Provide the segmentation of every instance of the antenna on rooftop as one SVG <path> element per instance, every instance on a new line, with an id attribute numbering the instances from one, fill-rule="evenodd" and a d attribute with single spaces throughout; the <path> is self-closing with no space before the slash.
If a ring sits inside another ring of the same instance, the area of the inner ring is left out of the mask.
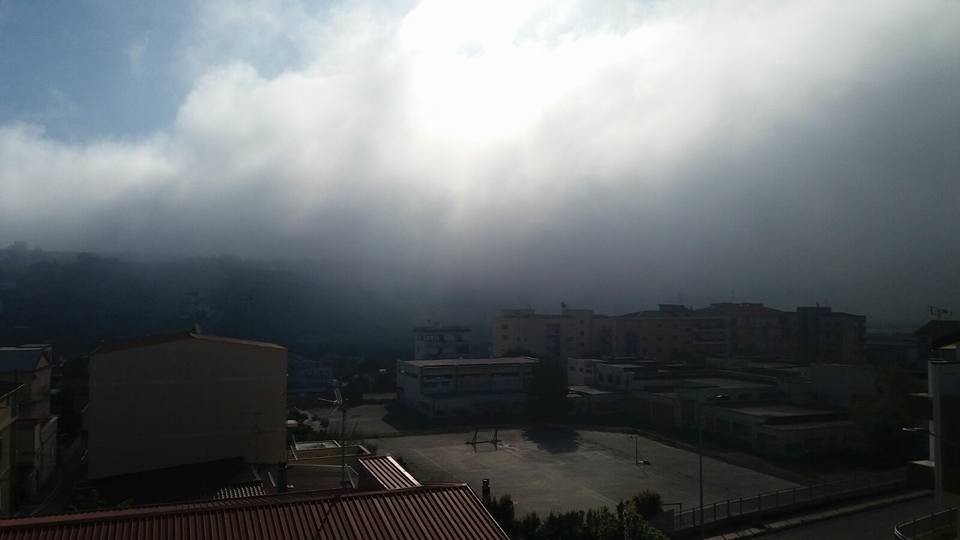
<path id="1" fill-rule="evenodd" d="M 940 320 L 947 319 L 951 318 L 953 314 L 951 310 L 933 305 L 929 305 L 929 313 L 932 319 Z"/>
<path id="2" fill-rule="evenodd" d="M 345 450 L 345 434 L 346 408 L 341 390 L 338 388 L 334 390 L 335 394 L 335 400 L 329 400 L 318 397 L 318 401 L 335 405 L 337 409 L 341 411 L 340 432 L 341 462 L 341 489 L 346 488 L 349 482 L 346 473 Z"/>

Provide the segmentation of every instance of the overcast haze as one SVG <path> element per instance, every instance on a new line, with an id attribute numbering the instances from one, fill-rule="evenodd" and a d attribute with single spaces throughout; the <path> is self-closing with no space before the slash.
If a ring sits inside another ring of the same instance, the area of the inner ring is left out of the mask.
<path id="1" fill-rule="evenodd" d="M 664 302 L 763 301 L 781 307 L 822 302 L 891 323 L 921 320 L 929 303 L 960 309 L 960 1 L 516 2 L 147 2 L 140 5 L 95 0 L 63 2 L 0 1 L 0 243 L 24 240 L 44 248 L 183 254 L 228 253 L 254 257 L 315 257 L 352 264 L 373 287 L 389 274 L 420 282 L 434 294 L 488 291 L 498 302 L 552 307 L 559 301 L 620 312 Z"/>

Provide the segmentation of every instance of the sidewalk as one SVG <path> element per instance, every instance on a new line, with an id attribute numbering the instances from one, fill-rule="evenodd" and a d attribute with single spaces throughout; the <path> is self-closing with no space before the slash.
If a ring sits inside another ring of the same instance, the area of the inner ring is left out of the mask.
<path id="1" fill-rule="evenodd" d="M 805 514 L 795 515 L 790 517 L 777 519 L 757 527 L 752 527 L 711 537 L 711 540 L 724 540 L 752 538 L 827 520 L 839 517 L 884 507 L 923 497 L 930 497 L 930 491 L 922 490 L 888 496 Z"/>

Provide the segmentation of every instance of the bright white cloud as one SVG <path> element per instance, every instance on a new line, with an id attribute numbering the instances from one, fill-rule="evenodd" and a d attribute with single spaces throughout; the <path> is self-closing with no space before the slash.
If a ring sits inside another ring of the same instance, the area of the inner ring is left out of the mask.
<path id="1" fill-rule="evenodd" d="M 130 231 L 107 237 L 126 243 L 142 241 L 133 233 L 192 235 L 178 247 L 243 252 L 284 245 L 329 247 L 340 240 L 353 255 L 378 250 L 438 260 L 453 254 L 490 260 L 491 252 L 470 253 L 469 245 L 521 251 L 556 225 L 591 212 L 617 214 L 625 204 L 636 212 L 683 226 L 685 212 L 707 208 L 692 192 L 709 198 L 725 189 L 763 190 L 784 180 L 766 175 L 777 167 L 806 167 L 818 159 L 799 146 L 788 151 L 785 165 L 769 161 L 781 146 L 819 129 L 825 138 L 846 136 L 848 124 L 882 130 L 883 122 L 863 118 L 890 101 L 885 84 L 910 89 L 909 77 L 931 76 L 917 85 L 957 83 L 958 48 L 948 45 L 960 32 L 960 5 L 955 2 L 783 2 L 745 1 L 647 3 L 424 1 L 404 11 L 348 2 L 319 10 L 292 0 L 236 4 L 224 1 L 202 3 L 196 30 L 184 55 L 184 75 L 194 82 L 173 123 L 153 136 L 135 141 L 62 142 L 46 138 L 39 127 L 18 125 L 0 127 L 0 226 L 14 232 L 0 235 L 48 242 L 53 238 L 85 239 L 94 244 L 106 228 Z M 841 158 L 817 171 L 812 183 L 848 173 Z M 726 167 L 746 171 L 740 176 L 713 168 L 718 156 Z M 143 48 L 136 44 L 128 53 L 134 66 Z"/>

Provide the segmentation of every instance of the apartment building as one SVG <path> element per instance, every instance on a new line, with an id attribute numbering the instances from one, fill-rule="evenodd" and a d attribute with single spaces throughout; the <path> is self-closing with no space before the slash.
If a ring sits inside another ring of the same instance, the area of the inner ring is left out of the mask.
<path id="1" fill-rule="evenodd" d="M 33 497 L 52 478 L 56 470 L 58 417 L 51 414 L 51 366 L 53 355 L 51 346 L 46 344 L 33 344 L 0 348 L 0 381 L 25 386 L 17 395 L 18 407 L 16 446 L 17 461 L 16 484 L 18 494 L 23 497 Z"/>
<path id="2" fill-rule="evenodd" d="M 413 329 L 415 337 L 414 348 L 414 360 L 458 358 L 468 355 L 470 351 L 468 336 L 470 328 L 463 326 L 448 325 L 444 326 L 439 325 L 419 326 Z"/>
<path id="3" fill-rule="evenodd" d="M 494 356 L 501 356 L 513 351 L 525 351 L 547 358 L 631 356 L 660 360 L 684 359 L 696 356 L 729 354 L 727 318 L 709 315 L 701 316 L 683 306 L 663 304 L 656 310 L 644 311 L 618 316 L 599 315 L 588 309 L 572 309 L 562 306 L 560 314 L 540 314 L 531 309 L 503 309 L 493 323 L 492 350 Z"/>
<path id="4" fill-rule="evenodd" d="M 706 308 L 695 309 L 675 304 L 660 304 L 656 310 L 645 310 L 617 316 L 599 315 L 588 309 L 572 309 L 562 306 L 560 314 L 542 314 L 530 309 L 503 309 L 493 323 L 492 352 L 495 357 L 522 351 L 546 358 L 634 356 L 663 361 L 682 361 L 696 358 L 737 356 L 795 361 L 803 363 L 861 363 L 864 358 L 865 317 L 833 311 L 828 307 L 800 307 L 794 312 L 781 311 L 758 303 L 715 303 Z"/>
<path id="5" fill-rule="evenodd" d="M 840 312 L 834 312 L 830 307 L 816 306 L 814 307 L 797 307 L 794 332 L 797 341 L 796 360 L 802 363 L 822 363 L 855 364 L 865 362 L 865 336 L 866 318 L 863 316 Z"/>
<path id="6" fill-rule="evenodd" d="M 569 309 L 563 306 L 560 314 L 540 314 L 531 309 L 503 309 L 494 322 L 491 341 L 493 356 L 498 357 L 517 351 L 525 351 L 541 357 L 558 359 L 568 357 L 588 356 L 593 349 L 593 327 L 594 315 L 592 310 L 582 309 Z"/>
<path id="7" fill-rule="evenodd" d="M 724 302 L 713 303 L 708 307 L 696 310 L 697 315 L 720 317 L 726 318 L 729 322 L 729 348 L 732 355 L 750 357 L 787 359 L 792 357 L 796 348 L 795 322 L 796 314 L 772 308 L 760 303 L 743 303 Z"/>
<path id="8" fill-rule="evenodd" d="M 93 479 L 238 457 L 255 464 L 276 464 L 286 459 L 286 392 L 287 350 L 280 345 L 206 335 L 194 331 L 160 336 L 154 336 L 106 345 L 95 351 L 90 361 L 88 423 L 88 477 Z"/>
<path id="9" fill-rule="evenodd" d="M 397 361 L 397 398 L 400 403 L 412 410 L 429 417 L 463 417 L 520 413 L 525 410 L 534 369 L 539 363 L 538 359 L 526 357 L 506 357 L 479 359 L 446 359 Z"/>
<path id="10" fill-rule="evenodd" d="M 18 418 L 18 390 L 23 390 L 23 385 L 18 383 L 0 382 L 0 516 L 5 517 L 12 515 L 15 504 L 14 496 L 15 490 L 17 459 L 16 461 L 15 442 L 16 423 Z"/>

